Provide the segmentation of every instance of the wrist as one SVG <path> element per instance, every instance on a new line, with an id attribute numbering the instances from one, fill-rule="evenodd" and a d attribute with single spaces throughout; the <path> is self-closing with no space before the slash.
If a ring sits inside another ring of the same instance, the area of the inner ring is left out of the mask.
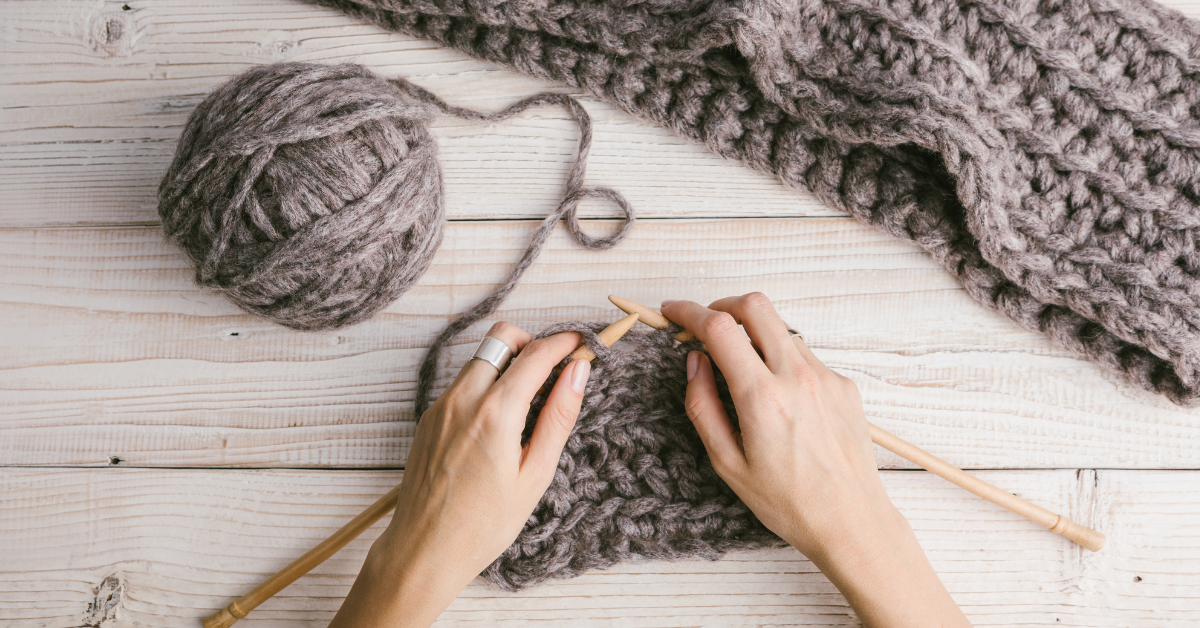
<path id="1" fill-rule="evenodd" d="M 463 573 L 462 561 L 449 558 L 445 549 L 429 543 L 418 543 L 414 538 L 399 538 L 394 529 L 389 528 L 372 546 L 363 567 L 371 570 L 372 575 L 387 583 L 399 593 L 415 592 L 422 595 L 439 595 L 451 589 L 448 596 L 452 599 L 477 575 Z"/>
<path id="2" fill-rule="evenodd" d="M 915 536 L 907 521 L 890 502 L 859 510 L 853 513 L 844 513 L 818 537 L 809 539 L 809 551 L 805 554 L 824 571 L 830 569 L 860 574 L 892 553 L 887 550 L 907 544 L 908 539 L 915 541 Z"/>
<path id="3" fill-rule="evenodd" d="M 371 547 L 358 577 L 338 616 L 337 626 L 387 626 L 391 628 L 425 627 L 432 623 L 470 581 L 473 576 L 464 576 L 446 566 L 435 553 L 395 537 L 390 527 Z"/>
<path id="4" fill-rule="evenodd" d="M 959 626 L 968 625 L 934 571 L 908 522 L 889 501 L 861 511 L 836 533 L 825 536 L 806 554 L 851 603 L 863 624 L 868 627 L 883 626 L 898 627 Z"/>
<path id="5" fill-rule="evenodd" d="M 828 485 L 824 491 L 810 494 L 806 500 L 793 500 L 796 511 L 790 520 L 792 524 L 780 536 L 816 563 L 859 562 L 899 536 L 912 535 L 908 522 L 893 505 L 880 482 L 877 486 L 865 485 Z"/>

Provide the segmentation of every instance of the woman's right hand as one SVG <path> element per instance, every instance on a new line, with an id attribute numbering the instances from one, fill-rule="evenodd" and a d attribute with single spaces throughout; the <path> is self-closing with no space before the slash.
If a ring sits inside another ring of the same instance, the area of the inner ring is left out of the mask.
<path id="1" fill-rule="evenodd" d="M 715 470 L 766 526 L 811 559 L 845 595 L 867 626 L 962 626 L 969 625 L 937 577 L 906 520 L 891 503 L 880 479 L 865 416 L 856 384 L 820 363 L 800 337 L 792 338 L 770 301 L 761 292 L 718 300 L 707 307 L 688 301 L 664 301 L 661 312 L 704 342 L 712 359 L 697 350 L 688 355 L 686 409 L 707 449 Z M 739 429 L 735 429 L 717 394 L 712 362 L 723 372 L 739 417 Z"/>

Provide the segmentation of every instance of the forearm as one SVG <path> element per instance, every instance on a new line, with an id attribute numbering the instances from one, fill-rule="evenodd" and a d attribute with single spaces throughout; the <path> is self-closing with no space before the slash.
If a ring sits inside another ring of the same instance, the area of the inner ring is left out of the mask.
<path id="1" fill-rule="evenodd" d="M 848 524 L 837 542 L 824 545 L 809 557 L 843 594 L 865 626 L 895 628 L 912 627 L 929 628 L 970 627 L 969 623 L 949 594 L 933 569 L 906 519 L 889 503 L 874 508 Z"/>
<path id="2" fill-rule="evenodd" d="M 399 547 L 391 538 L 390 528 L 373 546 L 351 590 L 329 628 L 423 628 L 432 624 L 468 583 L 453 570 L 445 569 L 430 552 L 421 552 Z"/>

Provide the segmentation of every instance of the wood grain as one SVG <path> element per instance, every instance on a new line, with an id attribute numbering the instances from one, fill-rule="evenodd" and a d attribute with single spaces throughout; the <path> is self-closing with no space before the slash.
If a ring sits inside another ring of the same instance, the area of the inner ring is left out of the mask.
<path id="1" fill-rule="evenodd" d="M 77 627 L 104 579 L 115 574 L 122 590 L 112 626 L 191 626 L 309 548 L 397 483 L 401 473 L 356 471 L 60 470 L 1 469 L 0 550 L 6 566 L 0 574 L 0 624 L 10 627 Z M 924 472 L 884 472 L 888 492 L 911 522 L 945 584 L 976 625 L 1166 627 L 1200 623 L 1200 472 L 1056 471 L 983 471 L 979 476 L 1109 533 L 1110 545 L 1098 554 L 1086 553 L 1064 539 Z M 437 626 L 527 626 L 533 624 L 592 626 L 857 626 L 838 591 L 798 553 L 788 550 L 734 554 L 722 560 L 628 564 L 509 595 L 477 582 L 463 592 Z M 249 616 L 247 626 L 325 626 L 345 594 L 382 522 L 312 573 L 296 582 Z"/>
<path id="2" fill-rule="evenodd" d="M 285 60 L 326 63 L 357 62 L 384 76 L 405 76 L 456 104 L 492 111 L 538 91 L 569 91 L 561 85 L 529 78 L 425 41 L 389 32 L 330 10 L 293 0 L 120 2 L 60 1 L 0 3 L 0 127 L 0 198 L 6 199 L 0 226 L 96 225 L 157 223 L 156 191 L 190 111 L 218 84 L 255 65 Z M 657 126 L 640 121 L 604 103 L 588 98 L 585 105 L 596 122 L 587 183 L 619 188 L 642 216 L 838 215 L 808 194 L 787 190 L 776 179 L 728 161 Z M 458 219 L 542 217 L 557 205 L 579 133 L 564 111 L 544 107 L 502 124 L 470 123 L 443 116 L 432 126 L 440 145 L 450 217 Z M 609 216 L 616 210 L 598 204 L 587 211 Z"/>
<path id="3" fill-rule="evenodd" d="M 107 465 L 113 456 L 127 465 L 312 466 L 401 466 L 412 434 L 410 406 L 416 367 L 431 339 L 453 316 L 484 296 L 518 256 L 534 224 L 521 221 L 452 224 L 432 267 L 418 286 L 371 322 L 331 333 L 297 333 L 242 314 L 222 297 L 197 290 L 187 265 L 154 228 L 0 230 L 0 315 L 10 322 L 0 332 L 0 452 L 8 465 Z M 1200 411 L 1180 409 L 1127 383 L 971 301 L 950 277 L 921 251 L 845 218 L 793 220 L 642 221 L 623 245 L 605 253 L 580 250 L 561 229 L 496 317 L 533 330 L 569 318 L 613 321 L 621 315 L 605 298 L 615 292 L 647 304 L 670 298 L 712 299 L 759 289 L 775 299 L 785 319 L 802 331 L 821 359 L 858 382 L 869 414 L 881 427 L 961 467 L 1183 468 L 1200 466 Z M 439 381 L 446 384 L 490 324 L 484 322 L 465 335 L 442 362 Z M 884 465 L 909 466 L 886 453 Z"/>
<path id="4" fill-rule="evenodd" d="M 189 112 L 214 87 L 252 65 L 282 60 L 362 63 L 384 76 L 405 76 L 460 105 L 492 110 L 541 90 L 571 91 L 295 0 L 49 0 L 0 2 L 0 228 L 0 389 L 0 626 L 191 626 L 312 546 L 398 482 L 401 472 L 331 469 L 402 466 L 408 453 L 414 368 L 435 332 L 492 288 L 523 249 L 533 222 L 556 205 L 577 133 L 562 111 L 542 108 L 500 125 L 436 120 L 451 226 L 433 267 L 415 289 L 371 322 L 321 335 L 290 332 L 243 314 L 219 296 L 197 290 L 182 256 L 160 241 L 154 193 Z M 1200 625 L 1200 472 L 1125 469 L 1200 469 L 1200 410 L 1181 410 L 980 307 L 922 252 L 841 216 L 812 198 L 602 103 L 585 99 L 597 127 L 587 182 L 619 188 L 645 219 L 627 243 L 607 253 L 582 252 L 560 231 L 497 316 L 531 329 L 570 318 L 614 320 L 620 315 L 603 298 L 613 292 L 651 305 L 664 298 L 710 299 L 759 289 L 769 294 L 823 360 L 858 383 L 873 422 L 960 467 L 1044 469 L 981 472 L 979 477 L 1108 534 L 1109 546 L 1095 555 L 923 472 L 884 472 L 889 493 L 911 521 L 944 581 L 976 625 L 1164 627 Z M 802 556 L 787 550 L 734 555 L 725 560 L 627 565 L 511 595 L 472 584 L 445 614 L 439 626 L 858 626 L 838 591 Z M 246 626 L 324 626 L 338 608 L 379 526 L 255 612 Z M 468 356 L 487 323 L 474 327 L 441 362 L 442 384 Z M 120 469 L 126 466 L 317 467 L 322 470 Z M 1167 5 L 1200 16 L 1196 0 L 1173 0 Z M 19 468 L 5 465 L 96 465 L 97 469 Z M 613 208 L 586 202 L 585 215 L 607 217 Z M 884 466 L 907 465 L 881 451 Z"/>

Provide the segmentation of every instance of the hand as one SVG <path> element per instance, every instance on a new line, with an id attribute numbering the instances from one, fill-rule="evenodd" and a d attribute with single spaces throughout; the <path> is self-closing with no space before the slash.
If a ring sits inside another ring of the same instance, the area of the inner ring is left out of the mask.
<path id="1" fill-rule="evenodd" d="M 491 364 L 471 359 L 448 389 L 423 415 L 416 430 L 390 527 L 373 545 L 359 577 L 331 626 L 428 626 L 462 589 L 514 541 L 551 482 L 563 448 L 577 418 L 591 363 L 579 359 L 567 365 L 550 393 L 528 443 L 522 448 L 521 436 L 532 399 L 558 363 L 580 344 L 580 334 L 568 332 L 533 341 L 529 334 L 510 324 L 498 322 L 487 334 L 507 343 L 517 356 L 501 376 Z"/>
<path id="2" fill-rule="evenodd" d="M 704 342 L 712 359 L 697 350 L 688 354 L 686 408 L 708 452 L 714 469 L 765 525 L 808 557 L 842 590 L 864 624 L 883 626 L 957 626 L 968 625 L 929 564 L 907 522 L 891 504 L 880 478 L 857 385 L 822 364 L 799 337 L 791 338 L 784 323 L 764 294 L 756 293 L 716 301 L 707 308 L 688 300 L 663 303 L 662 313 Z M 725 376 L 738 416 L 740 429 L 735 429 L 717 394 L 713 361 Z"/>

